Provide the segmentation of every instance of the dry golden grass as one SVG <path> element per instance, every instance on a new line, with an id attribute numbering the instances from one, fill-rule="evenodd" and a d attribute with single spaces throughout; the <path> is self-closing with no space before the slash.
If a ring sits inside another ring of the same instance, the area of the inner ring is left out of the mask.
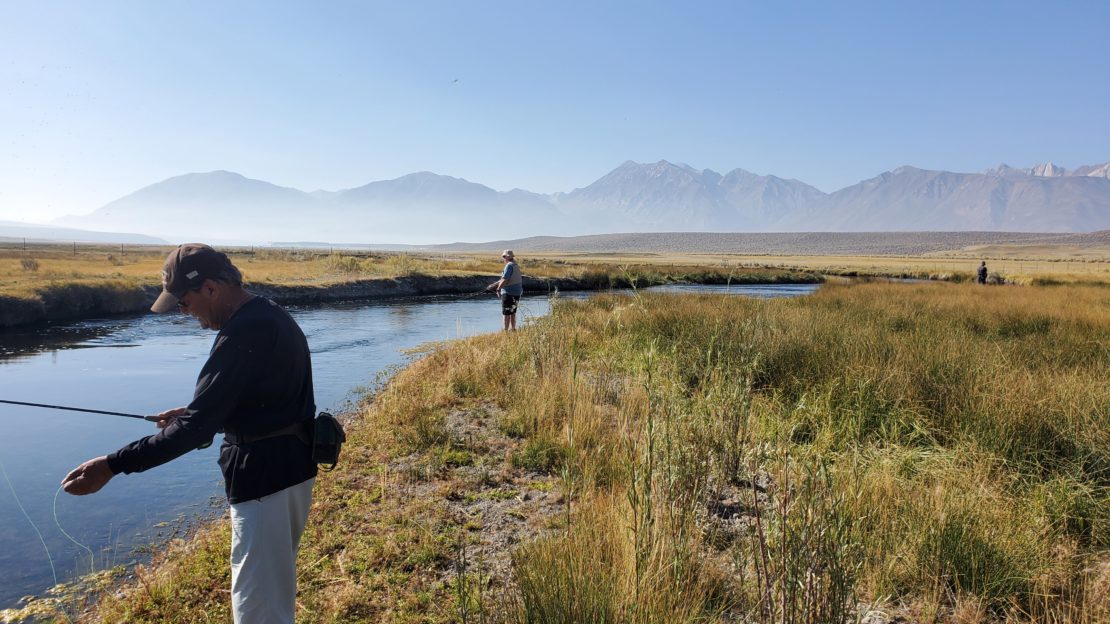
<path id="1" fill-rule="evenodd" d="M 437 255 L 394 253 L 330 253 L 314 251 L 255 250 L 233 248 L 225 250 L 249 283 L 325 286 L 362 279 L 394 277 L 416 273 L 443 275 L 483 273 L 495 275 L 501 271 L 501 262 L 496 258 L 462 258 Z M 121 282 L 146 286 L 158 286 L 163 261 L 170 248 L 140 247 L 111 248 L 107 247 L 79 247 L 75 253 L 71 247 L 60 246 L 33 246 L 27 251 L 11 249 L 0 250 L 0 295 L 29 298 L 42 289 L 70 284 L 95 285 L 110 282 Z M 529 274 L 536 276 L 567 276 L 575 271 L 569 267 L 558 267 L 552 270 L 545 262 L 529 266 Z"/>
<path id="2" fill-rule="evenodd" d="M 726 621 L 831 623 L 854 621 L 858 609 L 877 607 L 916 622 L 1105 622 L 1110 561 L 1110 296 L 1102 287 L 980 287 L 971 284 L 872 284 L 828 285 L 813 296 L 786 300 L 632 294 L 556 304 L 553 314 L 516 334 L 486 335 L 436 348 L 393 380 L 354 424 L 341 470 L 322 478 L 301 556 L 301 619 L 307 622 L 693 622 Z M 443 502 L 459 495 L 459 488 L 435 489 L 404 500 L 401 475 L 385 468 L 402 461 L 443 465 L 449 415 L 479 402 L 498 406 L 501 431 L 520 440 L 500 469 L 531 470 L 557 480 L 566 505 L 550 532 L 515 549 L 511 576 L 497 579 L 508 591 L 484 593 L 463 582 L 450 553 L 463 527 L 445 516 Z M 197 621 L 226 619 L 226 540 L 222 537 L 176 554 L 168 567 L 142 575 L 131 593 L 102 605 L 104 621 L 159 621 L 182 613 Z"/>
<path id="3" fill-rule="evenodd" d="M 990 270 L 1015 283 L 1110 283 L 1110 249 L 1103 246 L 1027 245 L 991 245 L 919 256 L 784 255 L 611 253 L 519 253 L 525 273 L 534 277 L 577 278 L 602 273 L 617 277 L 623 273 L 650 272 L 672 276 L 710 270 L 723 273 L 780 269 L 839 275 L 867 275 L 951 279 L 970 279 L 980 259 L 986 259 Z M 327 286 L 363 279 L 395 277 L 417 273 L 435 276 L 480 274 L 497 275 L 501 270 L 501 262 L 490 254 L 431 252 L 362 252 L 309 249 L 226 248 L 234 263 L 241 268 L 248 283 Z M 38 245 L 0 249 L 0 296 L 33 297 L 43 289 L 68 285 L 95 285 L 109 282 L 143 286 L 157 286 L 162 262 L 169 248 L 142 246 Z"/>
<path id="4" fill-rule="evenodd" d="M 562 458 L 567 490 L 578 493 L 579 527 L 589 533 L 526 548 L 516 567 L 523 580 L 555 568 L 540 584 L 522 586 L 525 621 L 570 621 L 585 611 L 605 621 L 677 621 L 738 610 L 758 621 L 842 621 L 854 607 L 837 602 L 850 595 L 868 602 L 901 603 L 916 620 L 1098 622 L 1106 607 L 1098 589 L 1110 539 L 1110 421 L 1110 396 L 1103 381 L 1110 372 L 1110 297 L 1103 288 L 995 288 L 942 284 L 902 285 L 870 284 L 827 288 L 811 298 L 764 302 L 714 298 L 614 297 L 567 305 L 527 334 L 503 341 L 495 366 L 464 357 L 443 371 L 452 386 L 495 398 L 509 409 L 506 425 Z M 748 534 L 701 524 L 706 501 L 724 492 L 737 508 L 762 509 L 764 529 Z M 396 427 L 415 430 L 432 426 L 419 409 L 399 412 Z M 659 599 L 645 614 L 628 602 L 638 586 Z M 623 538 L 606 547 L 598 522 L 607 516 Z M 763 478 L 769 501 L 743 493 L 746 486 Z M 614 554 L 588 566 L 582 559 L 589 547 Z M 723 545 L 726 565 L 716 568 L 709 544 Z M 827 575 L 806 591 L 790 580 Z M 685 616 L 669 609 L 672 598 L 686 606 Z M 838 584 L 849 593 L 820 593 Z M 659 573 L 684 569 L 678 580 Z M 565 586 L 582 590 L 569 598 Z"/>
<path id="5" fill-rule="evenodd" d="M 448 411 L 482 400 L 502 409 L 501 430 L 522 442 L 506 463 L 557 477 L 568 505 L 559 533 L 524 545 L 514 557 L 514 591 L 488 608 L 507 622 L 688 622 L 721 620 L 849 622 L 858 604 L 876 604 L 916 621 L 1103 623 L 1110 559 L 1110 290 L 1099 286 L 979 287 L 971 284 L 831 284 L 809 298 L 765 301 L 704 296 L 679 297 L 636 293 L 557 304 L 552 315 L 515 335 L 484 336 L 440 348 L 395 379 L 354 429 L 343 472 L 321 487 L 301 561 L 304 621 L 450 621 L 470 612 L 441 580 L 451 567 L 450 542 L 458 533 L 432 499 L 404 506 L 389 498 L 381 467 L 399 457 L 440 452 Z M 227 611 L 218 594 L 226 579 L 225 560 L 218 539 L 165 569 L 142 591 L 105 604 L 106 620 L 157 621 L 175 612 L 222 621 Z M 705 256 L 621 256 L 616 270 L 675 272 L 711 265 Z M 330 256 L 314 260 L 252 258 L 260 277 L 271 264 L 284 280 L 298 275 L 289 265 L 334 264 L 363 274 L 376 268 Z M 439 270 L 498 268 L 485 257 L 386 257 L 380 263 L 441 263 Z M 551 270 L 583 271 L 599 257 L 549 258 Z M 892 272 L 904 259 L 882 258 L 875 267 Z M 1071 279 L 1064 273 L 1030 272 L 1030 278 Z M 1076 263 L 1045 262 L 1049 270 Z"/>
<path id="6" fill-rule="evenodd" d="M 519 593 L 509 606 L 517 621 L 712 621 L 740 616 L 760 621 L 848 622 L 860 599 L 919 621 L 1099 622 L 1107 607 L 1101 593 L 1110 539 L 1110 421 L 1110 395 L 1103 380 L 1110 374 L 1110 294 L 1098 287 L 989 288 L 947 284 L 831 286 L 813 297 L 787 301 L 652 296 L 608 297 L 557 307 L 553 316 L 518 336 L 486 337 L 449 349 L 432 359 L 403 396 L 387 395 L 389 428 L 415 449 L 437 438 L 442 406 L 467 395 L 491 398 L 506 409 L 504 429 L 527 438 L 529 464 L 557 472 L 570 499 L 567 532 L 523 547 L 515 559 Z"/>
<path id="7" fill-rule="evenodd" d="M 499 274 L 504 266 L 498 258 L 487 256 L 446 254 L 327 251 L 221 248 L 242 271 L 246 281 L 256 283 L 326 285 L 376 277 L 393 277 L 412 274 L 445 275 Z M 64 245 L 39 246 L 23 249 L 0 249 L 0 295 L 25 295 L 45 286 L 62 283 L 87 284 L 122 280 L 147 285 L 158 285 L 163 261 L 170 248 L 146 247 L 126 247 L 122 250 L 109 247 L 80 247 L 75 251 Z M 536 277 L 577 277 L 583 272 L 597 267 L 545 259 L 527 263 L 527 274 Z"/>
<path id="8" fill-rule="evenodd" d="M 659 254 L 637 253 L 609 254 L 536 254 L 537 258 L 589 264 L 623 264 L 653 266 L 663 269 L 690 267 L 714 267 L 726 270 L 746 268 L 750 269 L 775 268 L 839 275 L 849 274 L 942 279 L 971 279 L 981 260 L 985 260 L 990 270 L 998 273 L 1011 283 L 1028 284 L 1038 281 L 1089 283 L 1110 283 L 1110 250 L 1083 249 L 1081 256 L 1059 248 L 1031 249 L 1012 246 L 995 252 L 934 254 L 921 256 L 781 255 L 707 254 Z"/>

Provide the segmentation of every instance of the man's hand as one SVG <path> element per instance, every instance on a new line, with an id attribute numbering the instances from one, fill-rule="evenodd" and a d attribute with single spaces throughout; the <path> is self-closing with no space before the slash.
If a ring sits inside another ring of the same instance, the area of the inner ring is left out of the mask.
<path id="1" fill-rule="evenodd" d="M 75 495 L 85 495 L 94 493 L 100 490 L 114 475 L 108 464 L 106 455 L 85 462 L 67 474 L 62 483 L 62 487 L 67 493 Z"/>
<path id="2" fill-rule="evenodd" d="M 160 429 L 164 429 L 175 421 L 178 416 L 182 415 L 187 411 L 187 407 L 179 407 L 164 411 L 156 415 L 144 417 L 148 420 L 156 423 L 156 426 Z"/>

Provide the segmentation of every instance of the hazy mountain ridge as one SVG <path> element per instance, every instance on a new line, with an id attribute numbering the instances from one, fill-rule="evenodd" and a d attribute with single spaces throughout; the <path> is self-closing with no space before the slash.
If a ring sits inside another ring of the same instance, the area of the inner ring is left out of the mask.
<path id="1" fill-rule="evenodd" d="M 585 187 L 546 196 L 517 188 L 504 193 L 471 181 L 425 171 L 343 190 L 303 192 L 225 171 L 187 174 L 150 185 L 85 215 L 61 218 L 59 224 L 98 230 L 135 231 L 172 240 L 211 239 L 257 241 L 313 239 L 339 243 L 392 242 L 427 243 L 524 237 L 538 234 L 573 235 L 612 232 L 733 232 L 1007 231 L 1076 232 L 1110 228 L 1110 163 L 1080 167 L 1072 171 L 1047 163 L 1020 170 L 1006 165 L 981 173 L 958 173 L 903 166 L 828 194 L 800 181 L 736 169 L 724 174 L 663 161 L 645 164 L 628 161 Z"/>
<path id="2" fill-rule="evenodd" d="M 1110 163 L 1085 167 L 1069 172 L 1050 163 L 1021 170 L 1010 168 L 987 174 L 934 171 L 904 166 L 829 194 L 799 181 L 759 175 L 737 169 L 723 176 L 710 170 L 699 171 L 664 161 L 645 165 L 627 162 L 586 188 L 576 190 L 562 198 L 559 206 L 572 214 L 603 214 L 606 230 L 677 231 L 835 231 L 840 232 L 981 230 L 1066 232 L 1110 228 L 1110 180 L 1100 175 L 1110 170 Z"/>
<path id="3" fill-rule="evenodd" d="M 0 240 L 12 242 L 68 241 L 90 243 L 124 243 L 148 245 L 165 245 L 167 241 L 155 237 L 138 234 L 119 232 L 104 232 L 8 221 L 0 221 Z"/>
<path id="4" fill-rule="evenodd" d="M 988 175 L 1024 175 L 1036 177 L 1089 177 L 1110 178 L 1110 162 L 1099 165 L 1093 165 L 1081 166 L 1071 172 L 1050 162 L 1023 169 L 1017 169 L 1004 164 L 985 172 Z"/>
<path id="5" fill-rule="evenodd" d="M 880 231 L 898 229 L 925 231 L 971 230 L 1065 232 L 1087 231 L 1110 228 L 1110 179 L 1093 176 L 1065 175 L 1062 169 L 1041 165 L 1027 170 L 1003 169 L 982 174 L 924 170 L 912 167 L 902 167 L 830 194 L 821 216 L 812 220 L 810 229 L 833 231 Z M 1034 175 L 1028 171 L 1038 171 L 1046 175 Z M 1101 166 L 1090 167 L 1090 171 L 1098 171 Z"/>
<path id="6" fill-rule="evenodd" d="M 320 190 L 308 193 L 223 171 L 180 175 L 149 186 L 103 206 L 89 215 L 63 217 L 55 222 L 67 225 L 104 229 L 122 229 L 158 234 L 174 240 L 218 240 L 232 241 L 315 240 L 339 242 L 380 242 L 392 240 L 450 240 L 460 238 L 488 238 L 494 235 L 525 235 L 540 231 L 567 232 L 554 229 L 561 215 L 547 197 L 516 189 L 505 194 L 459 178 L 422 172 L 333 192 Z M 484 233 L 489 226 L 499 229 L 495 234 Z"/>
<path id="7" fill-rule="evenodd" d="M 314 214 L 325 200 L 299 190 L 275 185 L 227 171 L 214 171 L 206 173 L 192 173 L 174 177 L 146 187 L 105 205 L 88 215 L 64 217 L 55 221 L 63 225 L 102 230 L 109 229 L 140 232 L 175 240 L 234 239 L 239 231 L 295 232 L 301 229 L 291 219 Z"/>
<path id="8" fill-rule="evenodd" d="M 1078 234 L 1051 234 L 1020 232 L 855 232 L 737 233 L 699 232 L 621 233 L 566 237 L 543 236 L 512 240 L 499 240 L 482 243 L 460 243 L 423 247 L 429 250 L 496 253 L 500 249 L 512 248 L 520 254 L 550 252 L 597 253 L 717 253 L 773 255 L 919 255 L 938 252 L 949 252 L 975 246 L 1009 244 L 1042 244 L 1110 247 L 1110 230 Z"/>
<path id="9" fill-rule="evenodd" d="M 798 181 L 759 175 L 738 168 L 724 175 L 708 169 L 699 171 L 684 165 L 676 165 L 663 160 L 649 165 L 628 161 L 588 186 L 574 191 L 560 198 L 559 207 L 570 214 L 587 215 L 607 214 L 607 219 L 620 229 L 627 229 L 630 223 L 641 229 L 661 231 L 718 229 L 771 230 L 782 224 L 802 210 L 823 198 L 824 192 Z"/>

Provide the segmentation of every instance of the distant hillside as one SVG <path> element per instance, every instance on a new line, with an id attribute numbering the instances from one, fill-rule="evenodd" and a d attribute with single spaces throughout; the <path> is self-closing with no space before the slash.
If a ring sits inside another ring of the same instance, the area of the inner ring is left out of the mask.
<path id="1" fill-rule="evenodd" d="M 424 171 L 344 190 L 305 192 L 223 171 L 187 174 L 150 185 L 87 214 L 58 219 L 60 225 L 107 231 L 132 231 L 173 240 L 235 240 L 245 242 L 310 240 L 341 244 L 429 244 L 545 235 L 564 236 L 626 232 L 958 232 L 1077 232 L 1110 229 L 1110 163 L 1080 167 L 1072 171 L 1047 163 L 1020 170 L 1006 165 L 981 173 L 958 173 L 901 167 L 828 194 L 802 182 L 735 169 L 725 174 L 662 161 L 644 164 L 628 161 L 586 187 L 547 196 L 519 189 L 503 192 L 459 178 Z"/>
<path id="2" fill-rule="evenodd" d="M 327 209 L 344 228 L 349 242 L 351 232 L 362 232 L 362 242 L 478 239 L 487 238 L 493 233 L 510 232 L 509 236 L 518 236 L 542 232 L 567 232 L 560 213 L 546 196 L 519 190 L 501 192 L 463 179 L 426 172 L 421 172 L 386 181 L 376 182 L 336 193 Z"/>
<path id="3" fill-rule="evenodd" d="M 1110 230 L 1080 234 L 1044 234 L 1009 232 L 907 232 L 873 233 L 708 233 L 683 232 L 593 235 L 576 237 L 533 237 L 524 239 L 491 241 L 486 243 L 439 245 L 427 249 L 470 252 L 485 251 L 493 253 L 509 248 L 519 253 L 553 252 L 586 253 L 728 253 L 762 255 L 918 255 L 935 252 L 958 250 L 969 246 L 1010 243 L 1047 243 L 1065 245 L 1110 245 Z"/>
<path id="4" fill-rule="evenodd" d="M 1013 231 L 1070 232 L 1110 228 L 1110 164 L 1083 167 L 1071 173 L 1050 163 L 1023 170 L 1005 167 L 983 173 L 957 173 L 902 167 L 827 195 L 800 181 L 758 175 L 739 169 L 725 175 L 662 161 L 650 164 L 627 162 L 587 187 L 554 198 L 558 207 L 574 217 L 592 219 L 600 232 L 613 231 L 869 232 L 892 231 Z"/>
<path id="5" fill-rule="evenodd" d="M 0 221 L 0 239 L 7 239 L 11 241 L 21 241 L 26 238 L 29 242 L 49 241 L 144 244 L 165 245 L 167 241 L 154 237 L 138 234 L 122 232 L 102 232 L 60 227 L 29 224 L 7 221 Z"/>
<path id="6" fill-rule="evenodd" d="M 629 224 L 635 224 L 637 229 L 674 230 L 677 223 L 687 230 L 723 230 L 770 231 L 781 230 L 784 222 L 803 221 L 825 196 L 820 190 L 795 180 L 786 180 L 772 176 L 760 176 L 737 168 L 725 175 L 709 170 L 698 171 L 684 165 L 676 165 L 663 161 L 652 164 L 640 164 L 629 161 L 587 187 L 556 198 L 557 206 L 569 215 L 593 219 L 601 217 L 600 224 L 606 225 L 605 229 L 628 229 Z"/>
<path id="7" fill-rule="evenodd" d="M 175 177 L 142 189 L 102 207 L 88 215 L 63 217 L 58 223 L 103 229 L 127 228 L 153 233 L 177 241 L 219 239 L 265 242 L 280 240 L 310 240 L 347 243 L 437 242 L 462 239 L 483 239 L 495 235 L 521 236 L 537 232 L 563 232 L 560 213 L 545 196 L 517 190 L 504 193 L 462 179 L 423 172 L 340 191 L 307 193 L 296 189 L 281 187 L 224 170 Z"/>
<path id="8" fill-rule="evenodd" d="M 89 215 L 64 217 L 55 222 L 73 226 L 97 229 L 129 229 L 168 238 L 176 242 L 195 240 L 253 238 L 242 234 L 254 232 L 262 234 L 257 240 L 273 238 L 301 238 L 323 202 L 301 191 L 247 178 L 239 174 L 225 171 L 181 175 L 146 187 L 103 206 Z"/>
<path id="9" fill-rule="evenodd" d="M 988 173 L 984 174 L 964 174 L 902 167 L 828 195 L 820 216 L 809 219 L 812 229 L 834 231 L 880 231 L 897 228 L 916 231 L 977 230 L 1067 232 L 1110 228 L 1110 179 L 1091 176 L 1047 176 Z"/>

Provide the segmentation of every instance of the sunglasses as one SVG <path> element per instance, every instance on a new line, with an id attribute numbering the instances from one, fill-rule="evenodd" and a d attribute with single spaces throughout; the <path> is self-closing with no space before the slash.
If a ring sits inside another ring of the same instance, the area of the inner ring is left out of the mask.
<path id="1" fill-rule="evenodd" d="M 181 298 L 178 298 L 177 305 L 178 309 L 183 311 L 188 309 L 189 303 L 185 301 Z M 197 288 L 188 290 L 186 293 L 183 293 L 182 298 L 186 294 L 191 293 L 199 293 L 202 287 Z"/>

